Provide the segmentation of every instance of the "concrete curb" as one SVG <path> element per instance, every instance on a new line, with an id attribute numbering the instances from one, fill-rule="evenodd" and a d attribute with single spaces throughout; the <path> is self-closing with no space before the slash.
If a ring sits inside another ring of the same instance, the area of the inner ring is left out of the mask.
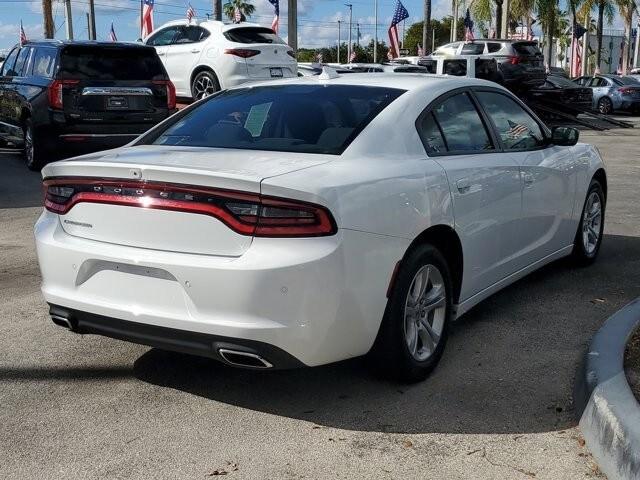
<path id="1" fill-rule="evenodd" d="M 634 396 L 626 379 L 623 367 L 625 347 L 636 328 L 640 327 L 640 297 L 610 317 L 595 335 L 585 356 L 583 365 L 577 377 L 574 398 L 577 414 L 580 418 L 579 424 L 587 445 L 601 469 L 610 480 L 636 480 L 640 478 L 640 405 Z"/>

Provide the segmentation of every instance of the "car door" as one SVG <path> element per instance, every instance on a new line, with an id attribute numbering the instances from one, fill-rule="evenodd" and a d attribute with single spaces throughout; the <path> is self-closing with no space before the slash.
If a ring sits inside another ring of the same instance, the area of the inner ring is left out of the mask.
<path id="1" fill-rule="evenodd" d="M 446 172 L 451 192 L 455 221 L 455 228 L 459 235 L 465 255 L 463 290 L 460 297 L 461 302 L 489 287 L 514 272 L 513 258 L 518 246 L 516 240 L 519 220 L 521 216 L 521 196 L 522 192 L 519 168 L 511 155 L 499 153 L 495 136 L 488 127 L 486 120 L 480 113 L 472 96 L 467 91 L 456 91 L 438 100 L 423 113 L 416 123 L 428 155 L 438 162 Z"/>
<path id="2" fill-rule="evenodd" d="M 14 117 L 15 102 L 13 78 L 15 74 L 14 68 L 16 59 L 20 50 L 16 46 L 9 54 L 4 62 L 0 71 L 0 134 L 5 140 L 9 136 L 13 135 L 13 124 L 12 120 Z"/>
<path id="3" fill-rule="evenodd" d="M 202 42 L 208 35 L 208 31 L 198 26 L 189 25 L 191 26 L 179 26 L 171 44 L 166 49 L 165 63 L 166 67 L 179 95 L 184 96 L 191 96 L 190 76 L 201 55 L 202 49 Z"/>
<path id="4" fill-rule="evenodd" d="M 22 114 L 25 101 L 24 96 L 25 91 L 24 72 L 29 66 L 29 61 L 32 49 L 31 47 L 16 48 L 17 55 L 13 61 L 9 62 L 5 69 L 3 65 L 3 76 L 2 97 L 0 100 L 2 115 L 3 129 L 5 132 L 4 136 L 11 142 L 21 142 L 23 134 L 22 129 Z"/>
<path id="5" fill-rule="evenodd" d="M 602 97 L 607 96 L 609 90 L 609 86 L 607 82 L 604 78 L 600 77 L 595 77 L 590 80 L 589 86 L 592 90 L 593 94 L 593 104 L 594 108 L 597 108 L 598 102 Z"/>
<path id="6" fill-rule="evenodd" d="M 522 179 L 522 216 L 518 220 L 515 232 L 519 247 L 513 252 L 515 265 L 520 269 L 532 264 L 572 244 L 576 226 L 572 220 L 576 187 L 576 178 L 577 164 L 571 148 L 555 146 L 549 143 L 549 136 L 542 124 L 509 93 L 497 90 L 483 90 L 477 89 L 474 94 L 489 118 L 503 150 L 519 167 Z"/>
<path id="7" fill-rule="evenodd" d="M 175 72 L 171 71 L 167 63 L 167 54 L 169 47 L 172 43 L 173 39 L 176 35 L 180 26 L 171 26 L 159 30 L 148 38 L 145 42 L 146 45 L 153 46 L 161 60 L 169 77 L 175 85 L 174 76 Z"/>

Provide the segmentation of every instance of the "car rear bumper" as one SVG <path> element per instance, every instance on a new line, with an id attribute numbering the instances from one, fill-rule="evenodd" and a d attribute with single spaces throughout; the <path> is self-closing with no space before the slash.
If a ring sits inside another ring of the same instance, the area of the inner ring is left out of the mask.
<path id="1" fill-rule="evenodd" d="M 625 111 L 632 111 L 632 112 L 640 110 L 640 99 L 633 99 L 625 100 L 627 99 L 622 99 L 618 107 L 616 107 L 617 109 Z"/>
<path id="2" fill-rule="evenodd" d="M 94 241 L 71 236 L 62 229 L 58 216 L 45 211 L 35 226 L 36 247 L 43 280 L 41 289 L 48 303 L 66 311 L 81 331 L 101 334 L 145 344 L 218 358 L 220 342 L 261 355 L 275 367 L 299 364 L 314 366 L 365 354 L 373 344 L 386 306 L 386 292 L 392 270 L 408 245 L 408 241 L 346 230 L 330 237 L 295 239 L 255 238 L 250 248 L 241 257 L 222 257 L 143 249 Z M 288 356 L 271 353 L 270 347 L 286 352 Z M 192 334 L 198 337 L 190 344 L 184 343 Z"/>

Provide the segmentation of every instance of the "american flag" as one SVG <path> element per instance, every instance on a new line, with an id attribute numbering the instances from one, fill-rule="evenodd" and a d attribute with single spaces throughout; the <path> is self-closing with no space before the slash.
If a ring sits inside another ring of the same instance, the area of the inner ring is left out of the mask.
<path id="1" fill-rule="evenodd" d="M 153 12 L 154 0 L 142 0 L 143 7 L 141 23 L 141 33 L 142 39 L 146 37 L 154 30 L 153 23 Z"/>
<path id="2" fill-rule="evenodd" d="M 355 50 L 352 50 L 352 51 L 349 58 L 349 63 L 351 63 L 355 61 L 357 55 Z"/>
<path id="3" fill-rule="evenodd" d="M 242 13 L 238 7 L 235 7 L 234 12 L 234 23 L 240 23 L 242 20 Z"/>
<path id="4" fill-rule="evenodd" d="M 186 11 L 186 17 L 189 23 L 191 23 L 191 20 L 196 16 L 196 12 L 195 11 L 191 4 L 188 4 L 188 7 Z"/>
<path id="5" fill-rule="evenodd" d="M 470 42 L 474 40 L 474 36 L 473 31 L 474 23 L 471 18 L 470 12 L 471 11 L 467 8 L 464 20 L 465 34 L 465 40 L 466 42 Z"/>
<path id="6" fill-rule="evenodd" d="M 571 77 L 575 77 L 579 76 L 581 72 L 582 56 L 582 48 L 579 40 L 583 37 L 587 30 L 579 24 L 576 23 L 574 31 L 572 37 L 572 47 L 571 72 Z"/>
<path id="7" fill-rule="evenodd" d="M 396 6 L 393 18 L 390 27 L 388 31 L 390 43 L 390 49 L 389 51 L 390 59 L 396 58 L 400 56 L 400 45 L 397 25 L 401 22 L 409 17 L 409 13 L 403 5 L 400 0 L 397 0 Z"/>
<path id="8" fill-rule="evenodd" d="M 27 37 L 23 27 L 22 20 L 20 22 L 20 27 L 19 40 L 21 45 L 27 42 Z"/>
<path id="9" fill-rule="evenodd" d="M 277 34 L 278 33 L 279 25 L 279 0 L 268 0 L 274 7 L 275 11 L 274 16 L 271 27 L 273 31 Z"/>
<path id="10" fill-rule="evenodd" d="M 419 56 L 423 56 L 424 54 L 424 50 L 420 44 L 418 44 L 417 47 L 417 55 Z"/>
<path id="11" fill-rule="evenodd" d="M 321 52 L 317 54 L 316 58 L 318 63 L 323 63 L 323 55 Z"/>
<path id="12" fill-rule="evenodd" d="M 109 34 L 109 38 L 111 42 L 118 42 L 117 37 L 114 29 L 113 22 L 111 22 L 111 26 Z"/>

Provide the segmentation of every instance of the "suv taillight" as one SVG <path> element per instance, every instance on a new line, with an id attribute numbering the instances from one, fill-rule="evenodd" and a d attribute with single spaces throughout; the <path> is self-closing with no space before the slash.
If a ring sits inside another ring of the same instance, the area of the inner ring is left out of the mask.
<path id="1" fill-rule="evenodd" d="M 175 211 L 212 216 L 239 234 L 263 237 L 312 237 L 334 235 L 337 230 L 334 219 L 327 208 L 302 201 L 269 197 L 253 193 L 153 182 L 134 182 L 123 180 L 106 180 L 90 178 L 59 178 L 44 180 L 45 198 L 44 205 L 47 210 L 60 215 L 67 214 L 77 203 L 95 203 Z"/>
<path id="2" fill-rule="evenodd" d="M 521 61 L 522 60 L 521 57 L 517 56 L 509 56 L 510 63 L 513 65 L 519 64 Z"/>
<path id="3" fill-rule="evenodd" d="M 48 90 L 48 103 L 51 108 L 59 109 L 63 109 L 63 92 L 64 86 L 69 85 L 77 85 L 79 82 L 79 80 L 70 80 L 55 80 L 49 85 Z"/>
<path id="4" fill-rule="evenodd" d="M 246 49 L 235 48 L 233 49 L 226 49 L 225 48 L 224 53 L 236 56 L 243 58 L 249 58 L 257 55 L 260 54 L 260 50 Z"/>
<path id="5" fill-rule="evenodd" d="M 167 107 L 170 111 L 176 108 L 176 92 L 174 84 L 169 80 L 160 80 L 152 82 L 155 84 L 160 85 L 166 85 Z"/>

